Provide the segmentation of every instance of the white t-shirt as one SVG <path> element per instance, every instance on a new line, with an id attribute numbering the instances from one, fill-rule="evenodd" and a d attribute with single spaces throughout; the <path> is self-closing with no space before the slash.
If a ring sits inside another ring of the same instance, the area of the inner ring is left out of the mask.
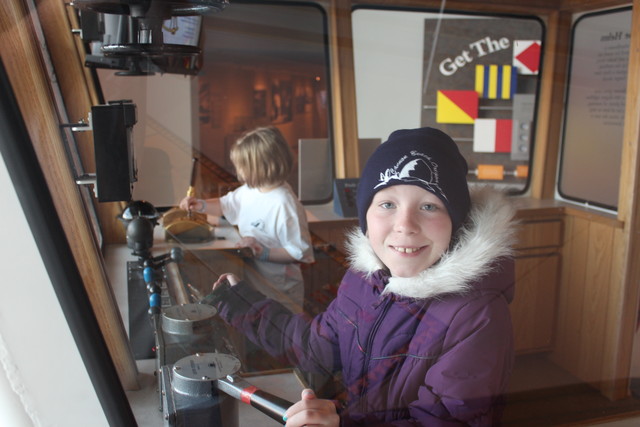
<path id="1" fill-rule="evenodd" d="M 313 250 L 305 212 L 303 207 L 287 183 L 268 192 L 262 192 L 257 189 L 248 187 L 246 184 L 220 198 L 222 212 L 228 222 L 238 227 L 240 235 L 244 237 L 251 236 L 267 248 L 283 248 L 298 262 L 309 263 L 314 261 Z M 304 295 L 302 274 L 298 263 L 277 263 L 254 260 L 249 266 L 253 265 L 263 280 L 252 276 L 250 269 L 247 278 L 265 294 L 284 303 L 291 308 L 289 298 L 296 304 L 302 306 Z M 275 289 L 265 289 L 271 285 Z"/>

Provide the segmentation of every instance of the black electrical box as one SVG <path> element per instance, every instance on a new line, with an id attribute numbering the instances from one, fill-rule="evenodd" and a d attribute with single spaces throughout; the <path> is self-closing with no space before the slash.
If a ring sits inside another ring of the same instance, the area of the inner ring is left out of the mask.
<path id="1" fill-rule="evenodd" d="M 130 101 L 112 101 L 105 105 L 92 106 L 92 119 L 95 155 L 97 196 L 99 202 L 124 201 L 131 201 L 132 185 L 137 180 L 132 137 L 132 129 L 137 120 L 135 104 Z"/>

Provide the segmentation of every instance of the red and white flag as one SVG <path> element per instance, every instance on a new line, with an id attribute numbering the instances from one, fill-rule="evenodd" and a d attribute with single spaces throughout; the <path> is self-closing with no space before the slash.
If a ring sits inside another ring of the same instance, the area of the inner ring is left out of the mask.
<path id="1" fill-rule="evenodd" d="M 476 119 L 474 123 L 473 150 L 475 152 L 502 153 L 507 153 L 511 152 L 512 136 L 512 119 Z"/>
<path id="2" fill-rule="evenodd" d="M 541 50 L 541 43 L 537 40 L 515 40 L 513 47 L 513 66 L 517 68 L 519 74 L 528 75 L 533 75 L 538 74 L 539 70 Z"/>

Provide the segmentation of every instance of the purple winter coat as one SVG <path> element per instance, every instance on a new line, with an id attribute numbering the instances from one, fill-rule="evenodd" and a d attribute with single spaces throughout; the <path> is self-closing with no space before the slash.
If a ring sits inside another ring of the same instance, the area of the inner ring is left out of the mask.
<path id="1" fill-rule="evenodd" d="M 358 228 L 350 238 L 351 267 L 342 280 L 337 296 L 325 312 L 312 319 L 302 314 L 293 316 L 277 303 L 266 299 L 244 281 L 233 287 L 219 307 L 221 317 L 274 355 L 286 355 L 291 362 L 309 371 L 341 372 L 348 395 L 346 406 L 340 413 L 342 425 L 421 425 L 425 426 L 472 425 L 495 425 L 502 395 L 506 388 L 513 363 L 513 340 L 508 302 L 512 300 L 514 283 L 514 265 L 510 255 L 514 231 L 512 206 L 498 191 L 484 188 L 472 192 L 472 207 L 469 224 L 461 231 L 456 246 L 436 264 L 411 279 L 390 277 Z"/>

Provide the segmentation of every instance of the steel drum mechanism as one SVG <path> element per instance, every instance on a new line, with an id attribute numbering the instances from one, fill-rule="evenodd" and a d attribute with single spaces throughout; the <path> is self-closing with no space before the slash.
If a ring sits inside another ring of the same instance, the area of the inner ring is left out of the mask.
<path id="1" fill-rule="evenodd" d="M 257 388 L 236 374 L 240 369 L 240 361 L 233 356 L 220 353 L 198 353 L 178 360 L 172 367 L 164 366 L 161 373 L 163 380 L 163 409 L 165 425 L 176 425 L 176 420 L 189 421 L 189 425 L 212 425 L 237 426 L 237 407 L 230 405 L 228 397 L 252 406 L 269 417 L 283 424 L 283 415 L 293 403 Z"/>

